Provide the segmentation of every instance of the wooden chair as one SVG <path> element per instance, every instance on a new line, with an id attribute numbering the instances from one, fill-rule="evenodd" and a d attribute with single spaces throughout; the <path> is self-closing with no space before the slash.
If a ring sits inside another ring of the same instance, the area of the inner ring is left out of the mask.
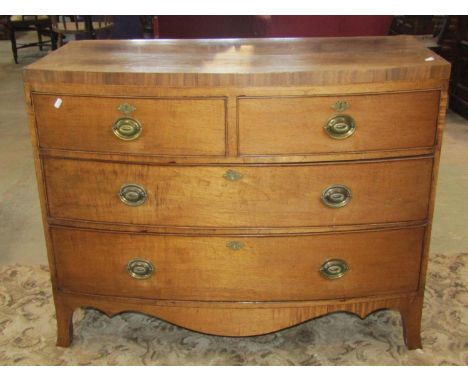
<path id="1" fill-rule="evenodd" d="M 453 64 L 456 58 L 457 42 L 458 38 L 459 20 L 459 16 L 447 16 L 444 20 L 436 37 L 437 43 L 437 48 L 433 50 L 438 54 L 448 61 Z"/>
<path id="2" fill-rule="evenodd" d="M 450 94 L 449 104 L 450 108 L 468 120 L 468 16 L 464 15 L 462 16 L 451 16 L 456 18 L 456 30 L 455 34 L 456 38 L 456 43 L 453 56 L 452 69 L 452 74 L 449 94 Z"/>
<path id="3" fill-rule="evenodd" d="M 142 35 L 144 39 L 153 39 L 155 36 L 155 25 L 157 25 L 157 16 L 143 15 L 145 16 L 139 16 L 141 28 L 142 28 Z"/>
<path id="4" fill-rule="evenodd" d="M 419 16 L 413 15 L 407 15 L 403 16 L 395 16 L 393 20 L 391 25 L 389 34 L 392 35 L 406 34 L 415 35 L 432 35 L 434 28 L 434 16 L 428 15 Z"/>
<path id="5" fill-rule="evenodd" d="M 58 45 L 59 47 L 63 45 L 63 35 L 69 34 L 76 35 L 81 35 L 86 39 L 96 39 L 97 33 L 108 31 L 113 27 L 112 16 L 50 16 L 52 24 L 52 30 L 58 34 Z"/>
<path id="6" fill-rule="evenodd" d="M 56 49 L 56 37 L 51 28 L 51 19 L 47 16 L 30 16 L 22 15 L 20 16 L 9 16 L 7 19 L 6 26 L 9 34 L 15 63 L 18 64 L 18 50 L 24 48 L 38 46 L 42 52 L 44 46 L 51 46 L 52 50 Z M 17 32 L 21 31 L 36 31 L 37 35 L 38 41 L 34 42 L 22 43 L 21 44 L 17 42 Z M 45 41 L 43 40 L 42 36 L 49 36 L 51 40 Z"/>

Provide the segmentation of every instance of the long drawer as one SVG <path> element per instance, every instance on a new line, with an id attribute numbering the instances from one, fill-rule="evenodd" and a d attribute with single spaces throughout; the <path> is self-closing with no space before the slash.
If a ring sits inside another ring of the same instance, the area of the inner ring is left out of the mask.
<path id="1" fill-rule="evenodd" d="M 95 294 L 157 299 L 239 301 L 262 301 L 299 300 L 354 297 L 384 293 L 414 291 L 418 285 L 420 261 L 424 231 L 422 227 L 395 230 L 281 237 L 206 237 L 141 235 L 55 228 L 51 229 L 59 289 Z"/>
<path id="2" fill-rule="evenodd" d="M 220 166 L 157 166 L 61 159 L 44 159 L 44 164 L 49 215 L 55 218 L 74 219 L 100 222 L 189 227 L 295 227 L 379 223 L 421 220 L 426 218 L 430 192 L 432 157 L 400 160 L 334 163 L 307 165 L 276 165 L 228 167 Z"/>
<path id="3" fill-rule="evenodd" d="M 357 152 L 428 147 L 434 146 L 438 114 L 439 91 L 421 91 L 417 92 L 377 94 L 346 96 L 276 97 L 238 97 L 238 110 L 239 150 L 241 155 L 293 155 L 321 153 Z"/>
<path id="4" fill-rule="evenodd" d="M 34 94 L 33 98 L 40 148 L 46 148 L 87 151 L 96 152 L 172 156 L 224 156 L 226 135 L 225 106 L 225 99 L 221 97 L 192 98 L 188 97 L 170 98 L 125 98 Z"/>

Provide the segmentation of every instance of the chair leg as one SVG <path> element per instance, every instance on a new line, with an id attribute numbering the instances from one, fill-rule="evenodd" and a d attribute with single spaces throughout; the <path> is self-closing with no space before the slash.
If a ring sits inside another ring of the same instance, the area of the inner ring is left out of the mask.
<path id="1" fill-rule="evenodd" d="M 16 41 L 16 36 L 14 28 L 11 28 L 10 31 L 10 37 L 12 49 L 14 60 L 17 65 L 18 63 L 18 53 Z"/>
<path id="2" fill-rule="evenodd" d="M 38 42 L 39 50 L 42 51 L 43 49 L 42 31 L 40 28 L 37 28 L 37 32 Z"/>
<path id="3" fill-rule="evenodd" d="M 57 48 L 57 38 L 58 36 L 56 32 L 52 31 L 51 32 L 51 48 L 52 50 L 56 50 Z"/>

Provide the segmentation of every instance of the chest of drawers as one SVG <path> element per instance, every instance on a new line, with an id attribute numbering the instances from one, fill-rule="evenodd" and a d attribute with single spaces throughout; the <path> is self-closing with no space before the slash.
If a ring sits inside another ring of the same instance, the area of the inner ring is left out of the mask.
<path id="1" fill-rule="evenodd" d="M 203 333 L 232 336 L 250 336 L 276 331 L 328 313 L 346 310 L 363 318 L 379 309 L 396 309 L 402 314 L 405 342 L 410 349 L 421 347 L 420 325 L 436 183 L 450 65 L 409 37 L 382 37 L 374 38 L 118 41 L 74 41 L 24 69 L 26 96 L 58 324 L 58 346 L 68 346 L 72 339 L 72 314 L 77 307 L 94 307 L 111 316 L 124 311 L 142 312 Z"/>

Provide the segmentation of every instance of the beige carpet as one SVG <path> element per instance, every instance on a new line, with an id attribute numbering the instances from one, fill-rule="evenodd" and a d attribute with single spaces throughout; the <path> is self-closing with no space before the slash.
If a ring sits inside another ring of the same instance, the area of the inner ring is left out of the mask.
<path id="1" fill-rule="evenodd" d="M 422 328 L 424 350 L 407 351 L 403 343 L 399 313 L 389 311 L 380 311 L 363 320 L 347 313 L 336 313 L 269 335 L 246 338 L 228 338 L 198 334 L 141 314 L 125 313 L 111 319 L 95 310 L 78 310 L 75 314 L 75 335 L 72 347 L 67 349 L 55 347 L 55 321 L 48 270 L 44 268 L 17 265 L 0 267 L 0 365 L 7 365 L 468 365 L 468 297 L 467 278 L 468 254 L 453 255 L 433 255 L 430 263 Z"/>

